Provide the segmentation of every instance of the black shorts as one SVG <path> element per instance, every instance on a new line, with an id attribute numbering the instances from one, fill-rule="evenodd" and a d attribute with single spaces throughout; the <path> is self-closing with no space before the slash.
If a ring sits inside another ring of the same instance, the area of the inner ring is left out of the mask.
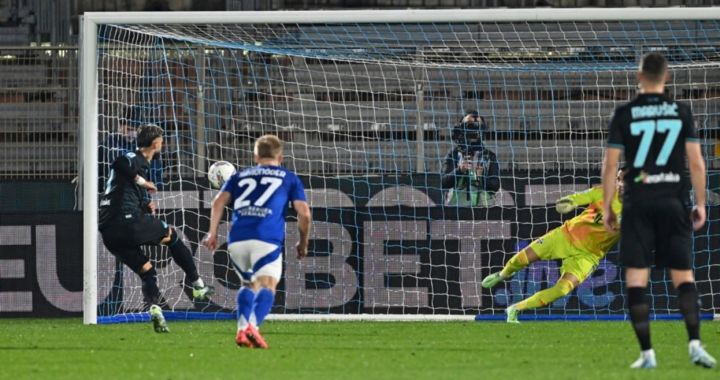
<path id="1" fill-rule="evenodd" d="M 692 225 L 690 217 L 690 212 L 679 198 L 659 198 L 643 202 L 625 202 L 620 223 L 621 227 L 620 242 L 620 263 L 623 267 L 638 268 L 647 268 L 653 265 L 657 267 L 684 270 L 693 268 L 692 236 Z"/>
<path id="2" fill-rule="evenodd" d="M 100 230 L 104 244 L 110 252 L 138 274 L 143 265 L 149 261 L 147 257 L 140 246 L 147 245 L 158 245 L 163 239 L 169 235 L 169 225 L 163 221 L 146 214 L 141 216 L 129 218 L 125 218 L 108 223 Z"/>

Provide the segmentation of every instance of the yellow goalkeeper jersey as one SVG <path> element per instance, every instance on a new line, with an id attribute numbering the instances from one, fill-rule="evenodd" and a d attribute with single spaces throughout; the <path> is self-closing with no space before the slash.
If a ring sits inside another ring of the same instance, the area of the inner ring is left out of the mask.
<path id="1" fill-rule="evenodd" d="M 603 258 L 606 254 L 617 242 L 619 238 L 619 231 L 609 232 L 603 227 L 603 191 L 599 185 L 588 190 L 570 195 L 563 198 L 571 200 L 576 206 L 587 206 L 581 214 L 565 222 L 560 228 L 564 233 L 569 242 L 578 248 L 590 253 L 599 259 Z M 620 219 L 622 207 L 617 191 L 612 202 L 612 209 Z"/>

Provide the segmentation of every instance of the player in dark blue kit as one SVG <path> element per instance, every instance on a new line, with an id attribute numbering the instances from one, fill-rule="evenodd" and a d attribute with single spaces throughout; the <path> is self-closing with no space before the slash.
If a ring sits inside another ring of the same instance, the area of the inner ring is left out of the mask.
<path id="1" fill-rule="evenodd" d="M 617 230 L 618 218 L 609 206 L 615 192 L 615 174 L 620 155 L 623 150 L 628 169 L 624 177 L 622 221 L 620 225 L 620 262 L 625 269 L 628 310 L 632 324 L 641 347 L 641 356 L 630 368 L 656 368 L 656 359 L 650 340 L 649 317 L 650 307 L 645 295 L 651 265 L 669 268 L 673 284 L 678 293 L 678 306 L 684 318 L 689 338 L 689 355 L 693 363 L 708 368 L 715 367 L 717 361 L 705 351 L 700 342 L 699 300 L 693 274 L 692 231 L 702 228 L 706 218 L 705 167 L 690 108 L 664 95 L 665 83 L 668 79 L 667 61 L 660 53 L 649 53 L 643 57 L 637 76 L 641 90 L 634 100 L 617 108 L 612 117 L 602 176 L 604 195 L 604 225 L 609 230 Z M 690 185 L 695 189 L 695 208 L 688 208 Z M 685 170 L 689 162 L 690 179 Z"/>
<path id="2" fill-rule="evenodd" d="M 285 235 L 285 213 L 290 202 L 297 213 L 300 238 L 296 245 L 298 259 L 307 255 L 311 218 L 310 209 L 305 197 L 303 184 L 294 173 L 280 166 L 283 157 L 282 142 L 274 135 L 264 135 L 255 142 L 254 158 L 257 165 L 237 172 L 224 185 L 213 201 L 212 205 L 209 231 L 203 242 L 209 250 L 217 249 L 217 231 L 225 206 L 232 205 L 232 223 L 228 238 L 228 252 L 234 266 L 247 286 L 241 287 L 237 296 L 238 310 L 237 345 L 254 348 L 268 348 L 258 329 L 273 306 L 275 290 L 282 272 L 282 253 Z"/>
<path id="3" fill-rule="evenodd" d="M 99 228 L 104 243 L 108 250 L 138 275 L 142 282 L 142 292 L 156 332 L 169 332 L 160 307 L 164 302 L 157 284 L 157 272 L 141 248 L 145 245 L 164 245 L 168 247 L 171 255 L 175 261 L 185 272 L 187 281 L 192 285 L 192 296 L 195 301 L 205 301 L 213 292 L 212 287 L 205 285 L 199 275 L 191 253 L 181 240 L 173 227 L 154 216 L 157 207 L 149 194 L 157 190 L 155 184 L 149 180 L 150 160 L 161 151 L 163 143 L 163 130 L 156 125 L 148 124 L 138 128 L 137 139 L 137 151 L 123 154 L 114 159 L 104 193 L 101 197 L 99 208 Z"/>

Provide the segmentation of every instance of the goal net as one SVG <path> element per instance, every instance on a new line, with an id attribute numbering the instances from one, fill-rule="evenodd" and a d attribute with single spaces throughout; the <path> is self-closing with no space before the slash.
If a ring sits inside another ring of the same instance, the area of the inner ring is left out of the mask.
<path id="1" fill-rule="evenodd" d="M 227 160 L 239 167 L 251 166 L 253 139 L 270 132 L 285 140 L 285 166 L 301 175 L 314 218 L 309 257 L 299 262 L 293 253 L 297 235 L 293 212 L 288 212 L 283 277 L 273 311 L 274 315 L 366 316 L 373 318 L 446 316 L 450 318 L 503 318 L 504 307 L 554 283 L 560 276 L 560 262 L 537 262 L 491 291 L 479 286 L 483 277 L 502 268 L 511 255 L 569 218 L 556 213 L 553 205 L 560 197 L 598 184 L 608 120 L 614 108 L 635 96 L 637 60 L 644 52 L 661 51 L 668 57 L 672 74 L 668 94 L 691 105 L 708 164 L 711 191 L 718 191 L 717 127 L 720 110 L 720 28 L 717 10 L 546 10 L 309 12 L 194 14 L 88 14 L 84 24 L 84 159 L 86 242 L 86 317 L 101 322 L 141 320 L 143 303 L 139 278 L 107 252 L 96 232 L 97 186 L 103 186 L 109 163 L 121 151 L 133 148 L 132 129 L 143 123 L 155 123 L 165 128 L 165 150 L 153 164 L 152 179 L 160 184 L 160 216 L 176 227 L 193 252 L 202 277 L 217 288 L 211 303 L 191 303 L 182 272 L 162 247 L 145 249 L 158 270 L 162 289 L 175 318 L 232 318 L 239 281 L 223 245 L 214 255 L 199 244 L 209 224 L 209 205 L 216 191 L 208 187 L 205 170 L 216 160 Z M 496 154 L 500 170 L 486 173 L 500 185 L 474 206 L 451 204 L 441 181 L 446 157 L 454 148 L 450 132 L 468 110 L 476 110 L 487 122 L 482 134 L 484 148 Z M 607 319 L 624 318 L 624 291 L 616 250 L 611 251 L 590 278 L 570 294 L 547 307 L 523 313 L 524 318 Z M 695 267 L 704 315 L 713 315 L 720 306 L 718 290 L 720 209 L 710 205 L 708 226 L 695 234 Z M 671 317 L 678 312 L 670 280 L 658 271 L 651 280 L 652 310 L 657 318 Z M 222 223 L 220 236 L 226 238 L 228 223 Z"/>

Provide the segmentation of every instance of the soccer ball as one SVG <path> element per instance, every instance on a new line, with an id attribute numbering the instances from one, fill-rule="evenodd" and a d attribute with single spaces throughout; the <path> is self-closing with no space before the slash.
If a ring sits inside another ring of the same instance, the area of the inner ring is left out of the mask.
<path id="1" fill-rule="evenodd" d="M 220 189 L 223 185 L 236 171 L 235 167 L 230 162 L 226 161 L 218 161 L 211 165 L 208 171 L 208 179 L 211 186 L 216 189 Z"/>

